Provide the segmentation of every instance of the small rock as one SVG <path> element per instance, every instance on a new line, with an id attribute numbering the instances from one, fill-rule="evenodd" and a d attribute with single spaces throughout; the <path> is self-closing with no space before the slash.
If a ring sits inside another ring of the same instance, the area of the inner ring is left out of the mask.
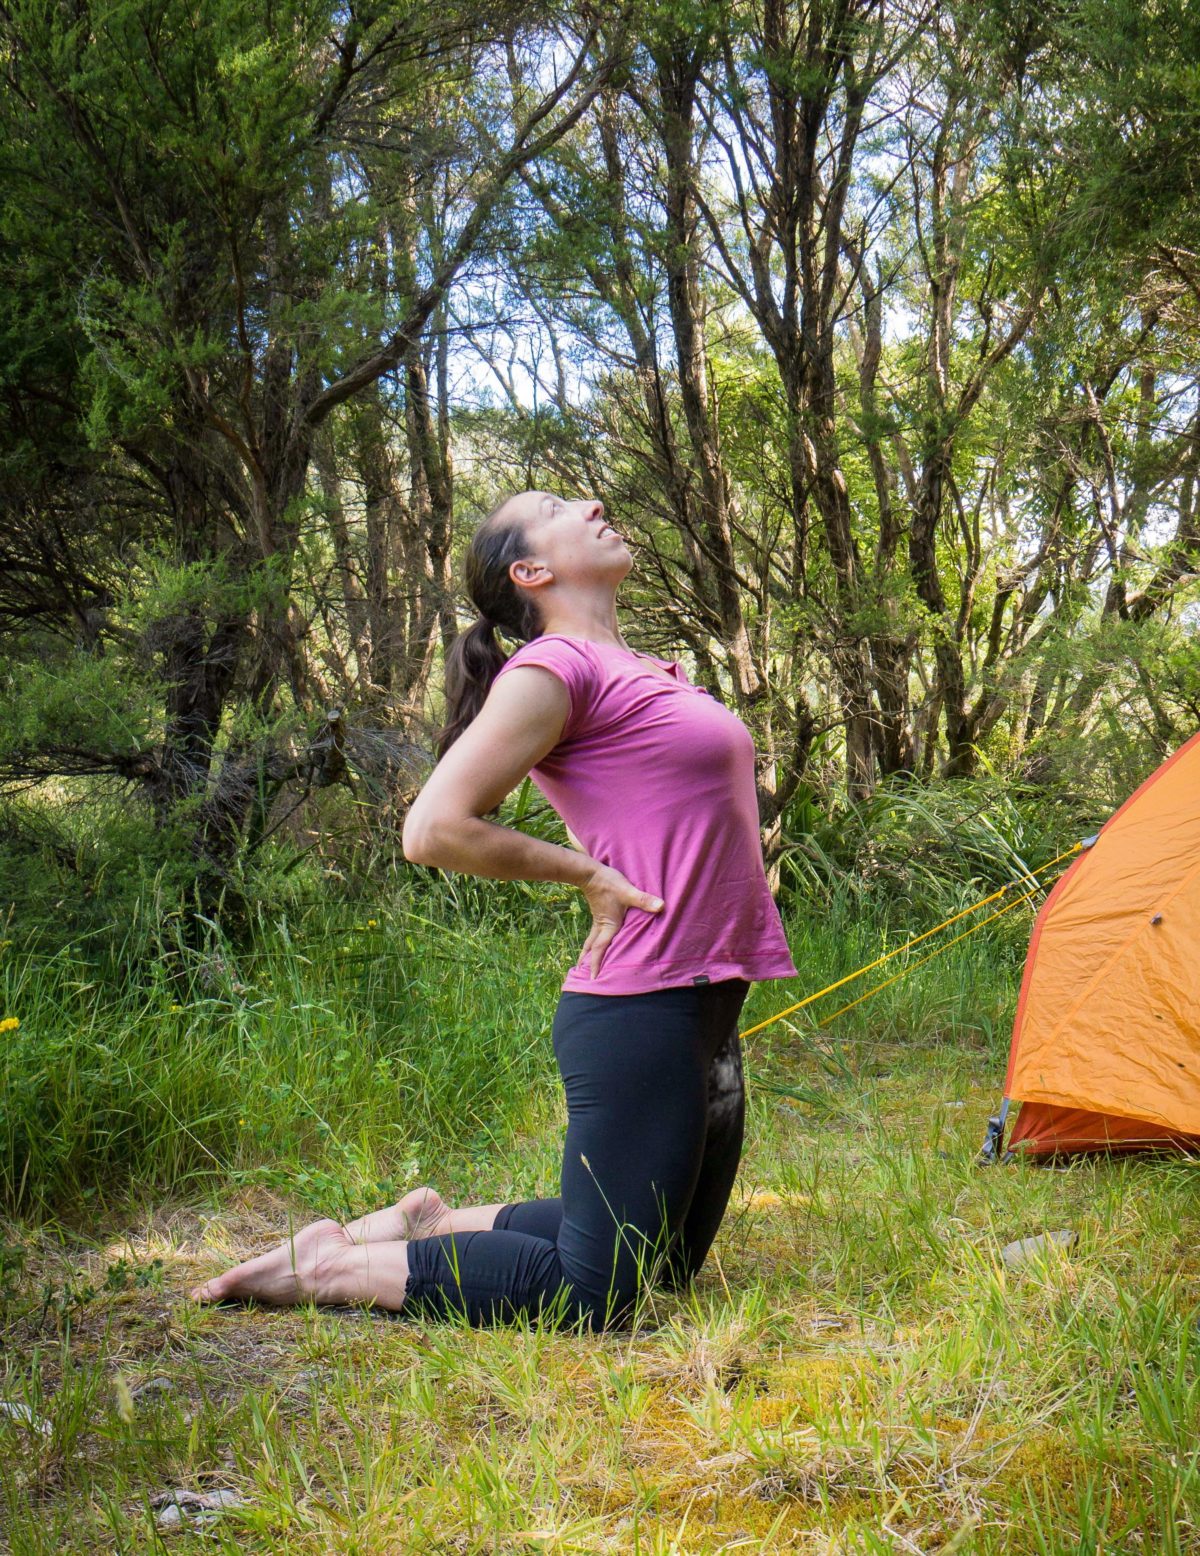
<path id="1" fill-rule="evenodd" d="M 174 1385 L 170 1380 L 164 1377 L 155 1376 L 132 1388 L 130 1392 L 132 1400 L 137 1400 L 150 1395 L 163 1394 L 173 1391 Z"/>
<path id="2" fill-rule="evenodd" d="M 1018 1268 L 1045 1257 L 1055 1251 L 1065 1254 L 1075 1247 L 1079 1240 L 1079 1233 L 1069 1228 L 1016 1240 L 1006 1245 L 1001 1251 L 1001 1257 L 1006 1266 L 1011 1269 Z"/>
<path id="3" fill-rule="evenodd" d="M 154 1520 L 159 1530 L 181 1526 L 185 1520 L 202 1523 L 213 1521 L 223 1512 L 245 1505 L 247 1499 L 237 1492 L 226 1488 L 207 1493 L 178 1489 L 169 1489 L 153 1494 L 149 1499 L 151 1507 L 159 1509 Z"/>
<path id="4" fill-rule="evenodd" d="M 51 1435 L 53 1429 L 51 1423 L 40 1417 L 28 1406 L 19 1402 L 0 1401 L 0 1415 L 22 1424 L 30 1430 L 46 1437 Z"/>

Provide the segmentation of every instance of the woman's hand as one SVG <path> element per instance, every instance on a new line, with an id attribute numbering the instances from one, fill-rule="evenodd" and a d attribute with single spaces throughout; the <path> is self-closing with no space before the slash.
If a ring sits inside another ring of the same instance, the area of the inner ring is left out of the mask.
<path id="1" fill-rule="evenodd" d="M 662 900 L 633 886 L 620 871 L 599 863 L 580 887 L 592 911 L 593 925 L 581 952 L 582 956 L 591 955 L 590 976 L 596 978 L 605 951 L 621 926 L 628 908 L 633 907 L 653 913 L 661 911 L 664 905 Z"/>

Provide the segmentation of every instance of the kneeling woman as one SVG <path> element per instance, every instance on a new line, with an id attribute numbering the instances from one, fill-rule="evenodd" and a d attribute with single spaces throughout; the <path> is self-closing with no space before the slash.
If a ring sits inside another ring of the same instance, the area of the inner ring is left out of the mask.
<path id="1" fill-rule="evenodd" d="M 369 1303 L 422 1315 L 460 1314 L 480 1326 L 538 1314 L 599 1329 L 627 1321 L 640 1291 L 652 1280 L 677 1287 L 699 1270 L 724 1215 L 741 1153 L 745 1106 L 738 1019 L 750 982 L 796 975 L 760 855 L 752 737 L 738 717 L 688 680 L 680 665 L 630 650 L 619 631 L 615 597 L 633 562 L 623 538 L 606 522 L 602 504 L 531 491 L 509 499 L 478 527 L 465 558 L 466 586 L 482 617 L 452 646 L 446 669 L 447 722 L 438 739 L 439 761 L 405 820 L 403 848 L 412 861 L 492 878 L 564 882 L 580 888 L 592 910 L 593 926 L 559 996 L 551 1035 L 569 1110 L 559 1198 L 451 1209 L 428 1187 L 350 1224 L 316 1221 L 277 1248 L 194 1289 L 198 1301 Z M 483 819 L 529 773 L 568 827 L 577 850 L 538 840 Z M 522 642 L 506 660 L 494 634 L 498 625 Z"/>

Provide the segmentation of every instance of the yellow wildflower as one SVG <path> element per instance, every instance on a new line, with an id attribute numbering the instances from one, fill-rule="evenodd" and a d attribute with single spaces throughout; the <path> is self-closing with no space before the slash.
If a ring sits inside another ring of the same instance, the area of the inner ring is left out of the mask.
<path id="1" fill-rule="evenodd" d="M 13 1017 L 7 1017 L 0 1021 L 0 1033 L 4 1033 L 17 1030 L 20 1024 L 19 1018 Z"/>
<path id="2" fill-rule="evenodd" d="M 367 920 L 367 926 L 370 930 L 379 926 L 376 920 L 372 918 Z"/>

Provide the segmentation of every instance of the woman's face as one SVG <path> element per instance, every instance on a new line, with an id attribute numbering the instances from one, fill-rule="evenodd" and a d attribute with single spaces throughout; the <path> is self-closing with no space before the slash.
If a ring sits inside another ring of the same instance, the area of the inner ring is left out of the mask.
<path id="1" fill-rule="evenodd" d="M 603 503 L 597 499 L 566 500 L 548 492 L 524 492 L 505 505 L 505 516 L 518 518 L 525 526 L 528 560 L 512 564 L 512 575 L 518 584 L 534 581 L 527 571 L 531 564 L 550 571 L 556 581 L 582 584 L 603 582 L 610 588 L 623 579 L 632 567 L 632 556 L 623 538 L 606 521 Z"/>

